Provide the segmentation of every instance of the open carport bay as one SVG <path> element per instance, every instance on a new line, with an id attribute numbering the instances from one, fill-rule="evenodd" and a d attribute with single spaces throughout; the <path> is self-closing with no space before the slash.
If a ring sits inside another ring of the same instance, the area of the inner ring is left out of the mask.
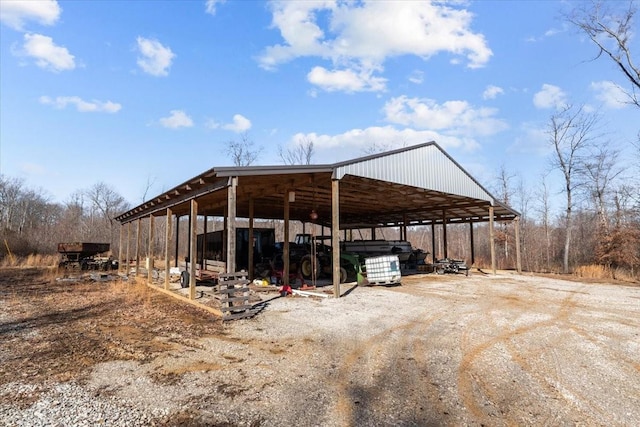
<path id="1" fill-rule="evenodd" d="M 161 425 L 371 425 L 640 425 L 640 287 L 620 284 L 598 284 L 508 274 L 486 275 L 475 273 L 470 276 L 417 275 L 404 278 L 402 287 L 358 287 L 341 299 L 292 297 L 272 299 L 257 317 L 227 324 L 181 338 L 174 328 L 163 330 L 161 313 L 149 320 L 154 326 L 153 348 L 147 340 L 147 356 L 143 361 L 132 359 L 90 363 L 83 371 L 60 382 L 11 374 L 12 354 L 33 339 L 46 339 L 47 328 L 2 329 L 11 345 L 2 344 L 0 356 L 4 366 L 0 388 L 0 420 L 10 426 L 26 420 L 38 420 L 36 412 L 53 424 L 66 420 L 60 413 L 73 414 L 90 409 L 106 425 L 120 425 L 111 414 L 135 414 Z M 2 324 L 16 323 L 21 315 L 18 292 L 3 304 Z M 135 325 L 135 319 L 121 317 L 138 334 L 153 333 Z M 29 400 L 18 402 L 28 387 L 39 390 Z M 162 295 L 152 294 L 164 304 L 177 305 Z M 82 349 L 77 349 L 72 357 L 82 357 Z M 87 321 L 101 323 L 99 317 Z"/>

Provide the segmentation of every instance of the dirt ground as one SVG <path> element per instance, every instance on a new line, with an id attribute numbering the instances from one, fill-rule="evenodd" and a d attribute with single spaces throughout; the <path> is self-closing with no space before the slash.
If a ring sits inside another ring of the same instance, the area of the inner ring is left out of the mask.
<path id="1" fill-rule="evenodd" d="M 224 323 L 207 313 L 174 300 L 143 285 L 129 282 L 56 281 L 54 273 L 35 269 L 1 269 L 0 274 L 0 425 L 174 425 L 249 426 L 320 425 L 324 426 L 525 425 L 640 425 L 640 287 L 627 284 L 593 283 L 509 274 L 457 276 L 416 275 L 403 278 L 403 286 L 346 288 L 344 298 L 280 297 L 276 294 L 263 294 L 264 308 L 255 318 Z"/>

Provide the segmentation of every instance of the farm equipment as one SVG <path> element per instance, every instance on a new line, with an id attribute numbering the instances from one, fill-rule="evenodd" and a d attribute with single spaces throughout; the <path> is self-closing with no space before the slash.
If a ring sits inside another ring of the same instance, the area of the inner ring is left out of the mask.
<path id="1" fill-rule="evenodd" d="M 332 247 L 327 245 L 320 243 L 325 240 L 329 240 L 331 236 L 313 236 L 306 234 L 296 234 L 295 244 L 297 248 L 302 248 L 301 250 L 304 255 L 299 259 L 300 272 L 303 278 L 308 279 L 317 279 L 320 275 L 331 276 L 332 272 Z M 340 251 L 340 282 L 344 283 L 349 280 L 357 281 L 358 283 L 362 282 L 363 278 L 360 258 L 357 254 L 344 251 Z M 294 253 L 300 253 L 299 250 Z"/>
<path id="2" fill-rule="evenodd" d="M 90 270 L 114 270 L 118 268 L 118 261 L 107 255 L 110 249 L 110 243 L 96 243 L 75 242 L 71 243 L 58 243 L 58 251 L 61 255 L 61 259 L 59 263 L 59 268 L 69 269 Z"/>
<path id="3" fill-rule="evenodd" d="M 464 273 L 467 277 L 469 274 L 469 268 L 466 264 L 464 260 L 459 260 L 447 258 L 442 259 L 438 260 L 434 263 L 434 270 L 436 274 L 451 274 Z"/>

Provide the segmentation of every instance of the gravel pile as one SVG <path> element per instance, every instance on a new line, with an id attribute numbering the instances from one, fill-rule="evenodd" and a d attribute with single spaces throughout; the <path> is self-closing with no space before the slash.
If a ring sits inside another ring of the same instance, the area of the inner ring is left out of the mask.
<path id="1" fill-rule="evenodd" d="M 0 387 L 0 394 L 5 401 L 0 407 L 0 425 L 6 426 L 79 427 L 108 426 L 146 426 L 153 425 L 169 416 L 169 410 L 158 408 L 140 408 L 136 400 L 97 395 L 89 392 L 83 387 L 70 383 L 55 384 L 49 389 L 43 392 L 41 387 L 30 385 L 11 383 Z M 26 398 L 37 396 L 35 402 L 24 409 L 6 404 L 7 397 L 11 395 Z"/>

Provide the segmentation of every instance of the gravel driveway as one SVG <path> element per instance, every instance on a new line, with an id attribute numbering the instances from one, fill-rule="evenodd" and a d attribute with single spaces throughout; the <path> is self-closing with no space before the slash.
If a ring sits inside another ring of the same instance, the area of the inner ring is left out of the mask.
<path id="1" fill-rule="evenodd" d="M 112 356 L 86 364 L 75 376 L 8 374 L 6 367 L 15 362 L 15 348 L 47 332 L 45 327 L 7 328 L 20 322 L 20 295 L 3 296 L 0 320 L 0 339 L 9 336 L 0 346 L 0 361 L 5 368 L 0 385 L 0 425 L 14 426 L 123 425 L 303 426 L 546 425 L 640 425 L 640 287 L 621 284 L 596 284 L 511 274 L 487 275 L 476 273 L 469 276 L 409 275 L 399 287 L 358 287 L 341 299 L 267 296 L 266 308 L 256 318 L 202 327 L 166 317 L 161 309 L 144 317 L 157 328 L 136 340 L 147 340 L 146 350 L 134 357 Z M 183 307 L 163 296 L 153 296 L 175 311 Z M 100 312 L 92 327 L 99 327 L 111 314 Z M 68 357 L 82 363 L 82 349 Z M 182 328 L 159 328 L 167 321 Z"/>

